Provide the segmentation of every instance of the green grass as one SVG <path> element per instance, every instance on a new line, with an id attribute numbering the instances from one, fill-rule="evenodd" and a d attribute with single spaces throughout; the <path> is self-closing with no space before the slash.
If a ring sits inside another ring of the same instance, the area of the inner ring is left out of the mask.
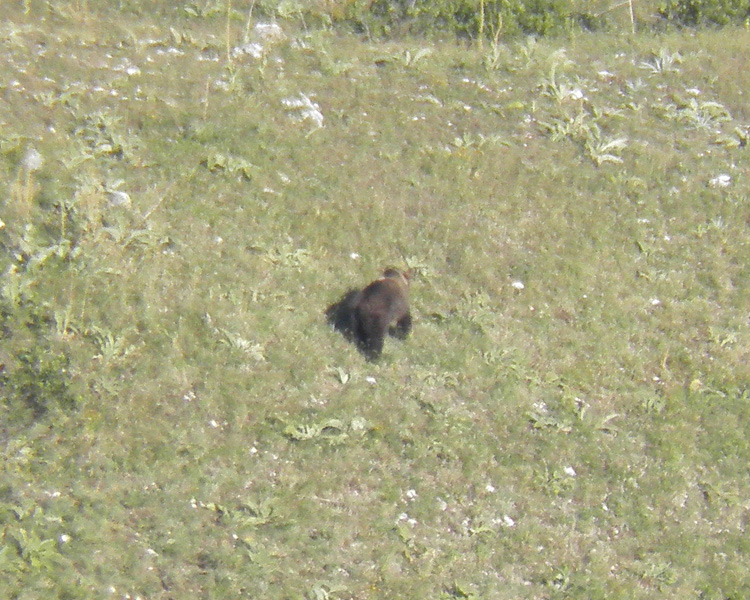
<path id="1" fill-rule="evenodd" d="M 10 598 L 670 598 L 744 598 L 748 590 L 749 330 L 748 149 L 749 34 L 744 30 L 629 35 L 614 33 L 473 47 L 414 39 L 378 43 L 280 20 L 287 39 L 265 45 L 260 58 L 231 50 L 245 44 L 246 14 L 227 21 L 225 12 L 196 16 L 133 2 L 117 19 L 101 20 L 96 3 L 32 3 L 13 7 L 0 28 L 0 202 L 2 478 L 0 485 L 0 571 Z M 407 341 L 387 340 L 382 362 L 372 366 L 324 320 L 325 308 L 390 264 L 413 267 L 414 331 Z M 303 116 L 306 97 L 323 115 Z"/>

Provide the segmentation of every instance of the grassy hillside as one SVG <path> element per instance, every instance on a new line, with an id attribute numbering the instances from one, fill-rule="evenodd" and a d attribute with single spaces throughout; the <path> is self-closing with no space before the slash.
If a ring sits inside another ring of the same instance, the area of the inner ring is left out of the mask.
<path id="1" fill-rule="evenodd" d="M 750 544 L 745 532 L 750 506 L 749 157 L 750 34 L 745 30 L 634 36 L 613 33 L 473 46 L 416 40 L 377 43 L 284 19 L 277 29 L 194 5 L 151 12 L 147 2 L 134 2 L 116 16 L 87 2 L 12 3 L 0 28 L 0 383 L 0 571 L 10 598 L 358 598 L 743 598 L 749 596 Z M 404 342 L 387 340 L 382 362 L 371 365 L 324 320 L 326 307 L 391 264 L 413 268 L 414 334 Z"/>

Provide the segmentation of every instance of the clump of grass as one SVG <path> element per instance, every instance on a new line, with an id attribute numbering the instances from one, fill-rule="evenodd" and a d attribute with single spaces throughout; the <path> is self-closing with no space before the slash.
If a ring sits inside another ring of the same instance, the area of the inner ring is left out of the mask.
<path id="1" fill-rule="evenodd" d="M 12 212 L 13 216 L 24 222 L 28 222 L 33 212 L 34 206 L 34 200 L 39 191 L 39 186 L 35 179 L 35 173 L 39 171 L 43 164 L 43 157 L 36 149 L 30 148 L 26 152 L 20 165 L 15 179 L 11 185 L 10 196 Z"/>

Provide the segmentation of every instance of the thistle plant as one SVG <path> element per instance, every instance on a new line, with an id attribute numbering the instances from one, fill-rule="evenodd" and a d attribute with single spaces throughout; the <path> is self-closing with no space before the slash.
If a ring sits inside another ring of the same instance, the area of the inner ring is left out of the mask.
<path id="1" fill-rule="evenodd" d="M 657 54 L 650 60 L 641 62 L 639 66 L 643 69 L 651 72 L 652 75 L 664 74 L 678 71 L 678 65 L 682 62 L 683 58 L 679 52 L 672 53 L 665 48 L 661 48 Z"/>

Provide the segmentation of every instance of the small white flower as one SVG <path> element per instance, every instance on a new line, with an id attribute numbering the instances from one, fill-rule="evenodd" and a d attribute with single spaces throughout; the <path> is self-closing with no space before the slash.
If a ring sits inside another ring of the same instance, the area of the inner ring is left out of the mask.
<path id="1" fill-rule="evenodd" d="M 366 382 L 372 385 L 374 385 L 376 384 L 376 380 L 374 377 L 370 376 L 369 376 L 365 378 Z"/>
<path id="2" fill-rule="evenodd" d="M 209 421 L 209 425 L 214 428 L 218 428 L 220 427 L 219 423 L 215 420 L 213 420 L 213 419 Z"/>
<path id="3" fill-rule="evenodd" d="M 157 552 L 150 548 L 149 547 L 146 551 L 147 554 L 151 556 L 155 557 L 159 556 Z"/>
<path id="4" fill-rule="evenodd" d="M 233 48 L 231 53 L 233 58 L 237 58 L 243 55 L 248 55 L 255 59 L 261 59 L 264 53 L 264 48 L 261 43 L 254 42 Z"/>
<path id="5" fill-rule="evenodd" d="M 23 161 L 23 165 L 29 172 L 33 172 L 39 170 L 43 163 L 43 158 L 41 154 L 36 150 L 32 148 L 27 151 L 24 157 Z"/>
<path id="6" fill-rule="evenodd" d="M 519 290 L 523 290 L 525 287 L 524 283 L 520 280 L 516 280 L 511 283 L 511 285 L 514 289 Z"/>
<path id="7" fill-rule="evenodd" d="M 139 68 L 137 66 L 131 65 L 125 69 L 126 74 L 130 76 L 139 75 L 141 72 Z"/>
<path id="8" fill-rule="evenodd" d="M 350 254 L 350 258 L 354 260 L 356 260 L 360 258 L 360 254 L 355 252 L 353 252 Z"/>
<path id="9" fill-rule="evenodd" d="M 261 40 L 268 42 L 276 42 L 286 40 L 286 35 L 280 26 L 276 23 L 272 23 L 258 22 L 254 28 L 254 32 Z"/>
<path id="10" fill-rule="evenodd" d="M 504 515 L 503 520 L 504 525 L 507 527 L 514 527 L 515 525 L 515 521 L 510 516 L 506 515 Z"/>
<path id="11" fill-rule="evenodd" d="M 576 477 L 577 475 L 576 471 L 575 470 L 572 466 L 568 466 L 564 468 L 564 473 L 570 477 Z"/>
<path id="12" fill-rule="evenodd" d="M 306 94 L 300 94 L 299 97 L 288 97 L 281 100 L 282 104 L 291 110 L 298 110 L 299 112 L 292 117 L 298 121 L 311 120 L 316 124 L 318 128 L 323 127 L 324 121 L 324 117 L 318 104 L 313 102 Z"/>
<path id="13" fill-rule="evenodd" d="M 710 186 L 715 188 L 718 187 L 727 187 L 731 184 L 732 180 L 731 176 L 726 174 L 721 174 L 712 178 L 709 183 Z"/>
<path id="14" fill-rule="evenodd" d="M 398 517 L 399 522 L 404 521 L 406 521 L 408 524 L 413 526 L 417 524 L 417 520 L 416 519 L 412 519 L 409 515 L 405 513 L 401 513 Z"/>
<path id="15" fill-rule="evenodd" d="M 660 299 L 654 297 L 649 300 L 650 304 L 655 307 L 658 306 L 660 306 L 662 303 Z"/>
<path id="16" fill-rule="evenodd" d="M 410 499 L 415 499 L 418 495 L 415 489 L 409 489 L 406 493 L 406 497 Z"/>
<path id="17" fill-rule="evenodd" d="M 485 488 L 488 493 L 494 493 L 496 490 L 496 488 L 490 483 L 488 483 Z"/>
<path id="18" fill-rule="evenodd" d="M 582 90 L 579 88 L 575 88 L 569 92 L 568 96 L 576 100 L 580 100 L 580 99 L 584 98 L 584 94 Z"/>
<path id="19" fill-rule="evenodd" d="M 5 222 L 0 219 L 0 230 L 4 229 L 6 225 Z"/>
<path id="20" fill-rule="evenodd" d="M 66 534 L 61 534 L 58 539 L 60 544 L 63 545 L 67 543 L 71 540 L 70 536 Z"/>
<path id="21" fill-rule="evenodd" d="M 126 207 L 131 205 L 131 199 L 128 193 L 118 190 L 108 192 L 108 198 L 110 206 L 116 207 L 119 206 L 126 206 Z"/>

